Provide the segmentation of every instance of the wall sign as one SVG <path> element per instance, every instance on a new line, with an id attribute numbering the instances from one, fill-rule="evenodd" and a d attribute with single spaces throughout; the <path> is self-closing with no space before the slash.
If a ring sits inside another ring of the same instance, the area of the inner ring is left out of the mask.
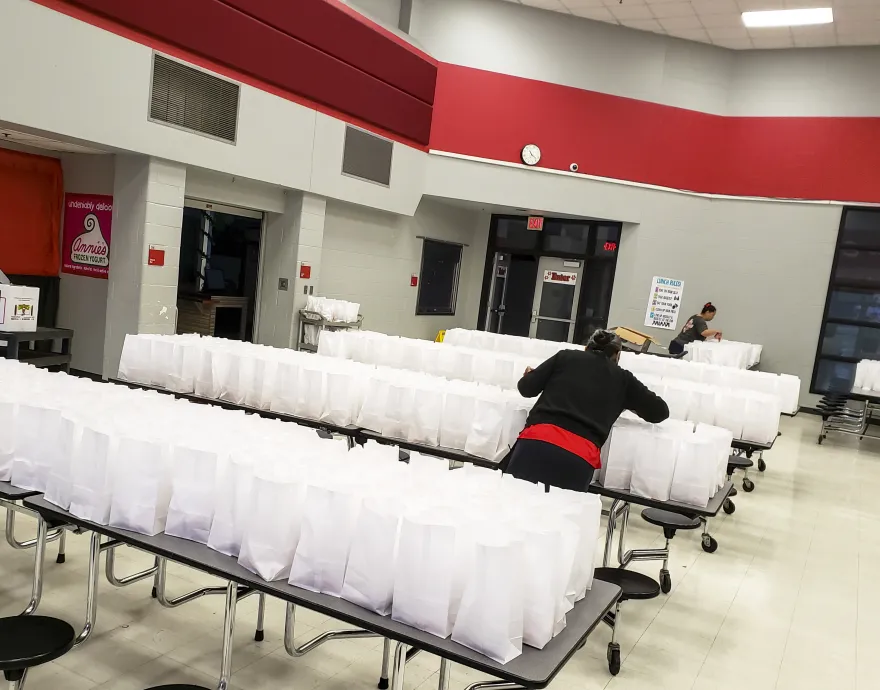
<path id="1" fill-rule="evenodd" d="M 655 276 L 652 281 L 647 306 L 645 322 L 646 326 L 671 330 L 676 329 L 683 291 L 683 281 Z"/>
<path id="2" fill-rule="evenodd" d="M 165 247 L 162 245 L 154 245 L 150 244 L 148 248 L 148 265 L 160 267 L 165 265 Z"/>
<path id="3" fill-rule="evenodd" d="M 113 197 L 102 195 L 65 194 L 65 202 L 62 247 L 62 272 L 107 280 L 109 269 Z"/>
<path id="4" fill-rule="evenodd" d="M 577 273 L 549 270 L 544 270 L 543 282 L 569 284 L 575 286 L 577 278 Z"/>

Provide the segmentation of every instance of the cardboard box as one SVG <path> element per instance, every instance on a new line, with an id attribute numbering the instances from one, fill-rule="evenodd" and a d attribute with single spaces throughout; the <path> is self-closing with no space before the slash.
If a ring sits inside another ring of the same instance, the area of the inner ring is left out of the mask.
<path id="1" fill-rule="evenodd" d="M 15 332 L 31 332 L 37 330 L 37 323 L 39 300 L 39 288 L 0 284 L 0 331 Z"/>
<path id="2" fill-rule="evenodd" d="M 618 327 L 613 330 L 622 340 L 639 350 L 646 353 L 651 344 L 660 345 L 662 344 L 647 334 L 625 327 Z"/>

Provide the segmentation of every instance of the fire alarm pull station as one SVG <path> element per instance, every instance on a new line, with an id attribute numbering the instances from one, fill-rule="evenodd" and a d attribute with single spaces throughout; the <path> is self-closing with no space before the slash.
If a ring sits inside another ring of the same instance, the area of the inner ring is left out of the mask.
<path id="1" fill-rule="evenodd" d="M 310 279 L 311 273 L 311 266 L 307 263 L 300 263 L 300 279 Z"/>
<path id="2" fill-rule="evenodd" d="M 418 277 L 416 274 L 412 274 L 414 275 L 411 275 L 411 287 L 417 287 L 418 285 Z"/>

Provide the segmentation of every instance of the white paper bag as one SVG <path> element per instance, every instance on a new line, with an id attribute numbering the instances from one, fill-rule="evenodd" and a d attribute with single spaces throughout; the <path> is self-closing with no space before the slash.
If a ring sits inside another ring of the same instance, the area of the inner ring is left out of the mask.
<path id="1" fill-rule="evenodd" d="M 709 499 L 716 493 L 717 473 L 717 453 L 710 439 L 694 434 L 692 438 L 681 439 L 670 494 L 670 500 L 704 508 L 708 505 Z"/>
<path id="2" fill-rule="evenodd" d="M 71 468 L 73 459 L 82 435 L 82 427 L 68 413 L 64 413 L 61 418 L 60 427 L 60 451 L 49 472 L 44 499 L 66 510 L 70 507 L 72 484 Z"/>
<path id="3" fill-rule="evenodd" d="M 236 454 L 231 457 L 221 458 L 217 469 L 216 497 L 214 512 L 207 544 L 210 548 L 238 559 L 244 534 L 246 521 L 251 505 L 254 476 L 254 458 L 247 454 Z"/>
<path id="4" fill-rule="evenodd" d="M 622 425 L 613 428 L 609 443 L 608 459 L 603 469 L 603 484 L 606 488 L 627 491 L 630 487 L 635 456 L 639 449 L 639 439 L 647 432 L 643 429 L 636 426 Z"/>
<path id="5" fill-rule="evenodd" d="M 651 435 L 645 435 L 639 444 L 639 449 L 634 458 L 633 470 L 630 489 L 633 494 L 660 501 L 668 501 L 675 469 L 676 460 L 678 455 L 679 439 L 671 434 L 655 432 Z"/>
<path id="6" fill-rule="evenodd" d="M 741 439 L 745 419 L 745 409 L 747 398 L 745 393 L 728 389 L 716 393 L 716 408 L 715 425 L 729 430 L 735 439 Z"/>
<path id="7" fill-rule="evenodd" d="M 482 458 L 494 460 L 501 446 L 501 437 L 506 409 L 504 399 L 494 397 L 480 397 L 474 400 L 474 417 L 467 434 L 464 450 L 468 453 Z"/>
<path id="8" fill-rule="evenodd" d="M 408 427 L 407 440 L 413 443 L 418 443 L 436 447 L 439 443 L 440 424 L 442 416 L 444 397 L 443 391 L 438 387 L 430 387 L 426 386 L 417 388 L 414 392 L 413 405 L 411 411 L 411 422 Z"/>
<path id="9" fill-rule="evenodd" d="M 326 394 L 326 372 L 320 369 L 304 367 L 299 370 L 298 386 L 296 393 L 296 416 L 319 421 L 325 406 Z"/>
<path id="10" fill-rule="evenodd" d="M 266 580 L 271 581 L 288 578 L 299 539 L 305 487 L 304 476 L 297 476 L 293 467 L 283 468 L 278 467 L 276 471 L 262 472 L 255 475 L 250 505 L 247 515 L 244 536 L 238 561 L 242 566 Z"/>
<path id="11" fill-rule="evenodd" d="M 193 394 L 195 387 L 195 380 L 201 366 L 202 352 L 202 347 L 198 340 L 188 340 L 174 342 L 173 361 L 172 366 L 167 378 L 166 387 L 171 391 L 184 394 Z"/>
<path id="12" fill-rule="evenodd" d="M 459 393 L 454 387 L 446 393 L 440 427 L 440 446 L 463 450 L 466 444 L 469 430 L 473 423 L 475 406 L 474 396 L 464 393 Z"/>
<path id="13" fill-rule="evenodd" d="M 16 446 L 12 466 L 10 482 L 16 487 L 45 493 L 49 472 L 54 461 L 60 452 L 59 438 L 61 421 L 61 412 L 47 403 L 23 404 L 18 406 L 17 421 Z"/>
<path id="14" fill-rule="evenodd" d="M 78 446 L 75 451 L 71 464 L 71 496 L 69 512 L 78 517 L 102 525 L 108 524 L 110 514 L 112 491 L 111 454 L 116 443 L 115 438 L 108 428 L 95 428 L 85 425 Z"/>
<path id="15" fill-rule="evenodd" d="M 393 620 L 409 625 L 442 638 L 450 636 L 461 599 L 462 573 L 467 571 L 459 561 L 462 545 L 457 542 L 464 539 L 461 520 L 452 509 L 437 508 L 405 516 L 401 528 L 395 574 L 392 613 Z"/>
<path id="16" fill-rule="evenodd" d="M 378 433 L 382 433 L 383 424 L 388 396 L 389 384 L 387 380 L 374 376 L 370 380 L 365 390 L 363 403 L 357 417 L 356 425 Z"/>
<path id="17" fill-rule="evenodd" d="M 11 477 L 14 454 L 15 444 L 16 412 L 18 408 L 14 402 L 0 400 L 0 481 L 9 481 Z"/>
<path id="18" fill-rule="evenodd" d="M 381 615 L 388 615 L 391 611 L 397 553 L 397 545 L 401 521 L 402 501 L 367 499 L 361 507 L 355 527 L 350 554 L 341 593 L 342 598 Z"/>
<path id="19" fill-rule="evenodd" d="M 307 490 L 302 518 L 301 534 L 293 561 L 289 580 L 289 584 L 313 591 L 336 596 L 341 595 L 350 550 L 352 546 L 357 520 L 361 505 L 361 497 L 352 485 L 346 486 L 339 482 L 331 482 L 328 486 L 310 485 Z"/>
<path id="20" fill-rule="evenodd" d="M 176 446 L 173 451 L 172 460 L 171 497 L 165 529 L 166 534 L 207 544 L 214 516 L 215 501 L 217 496 L 217 474 L 219 462 L 218 453 L 184 446 Z"/>
<path id="21" fill-rule="evenodd" d="M 385 411 L 381 432 L 384 437 L 391 438 L 406 439 L 409 434 L 414 404 L 414 391 L 409 382 L 390 383 L 388 388 Z"/>
<path id="22" fill-rule="evenodd" d="M 152 338 L 142 335 L 126 334 L 123 346 L 118 373 L 118 377 L 122 380 L 149 385 L 152 381 L 151 361 L 152 343 Z"/>
<path id="23" fill-rule="evenodd" d="M 524 557 L 523 542 L 502 531 L 495 531 L 478 535 L 475 541 L 474 562 L 465 586 L 461 604 L 452 633 L 452 639 L 502 664 L 507 663 L 522 653 L 523 635 L 523 578 L 522 565 Z"/>
<path id="24" fill-rule="evenodd" d="M 164 531 L 167 518 L 171 494 L 169 451 L 164 443 L 126 436 L 122 436 L 111 458 L 113 478 L 113 485 L 109 524 L 114 527 L 149 535 L 154 535 Z"/>

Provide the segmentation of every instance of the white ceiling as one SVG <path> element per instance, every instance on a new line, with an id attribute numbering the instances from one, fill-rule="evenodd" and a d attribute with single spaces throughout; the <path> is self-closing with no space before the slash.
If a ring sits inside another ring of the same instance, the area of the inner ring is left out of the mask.
<path id="1" fill-rule="evenodd" d="M 763 49 L 868 45 L 880 45 L 880 0 L 506 0 L 511 2 L 647 31 L 734 49 Z M 742 25 L 741 12 L 746 11 L 830 6 L 834 9 L 834 24 L 788 28 L 747 29 Z"/>
<path id="2" fill-rule="evenodd" d="M 100 154 L 105 152 L 98 150 L 72 143 L 50 139 L 42 136 L 19 132 L 14 130 L 0 128 L 0 143 L 11 143 L 29 147 L 59 152 L 93 154 Z"/>

